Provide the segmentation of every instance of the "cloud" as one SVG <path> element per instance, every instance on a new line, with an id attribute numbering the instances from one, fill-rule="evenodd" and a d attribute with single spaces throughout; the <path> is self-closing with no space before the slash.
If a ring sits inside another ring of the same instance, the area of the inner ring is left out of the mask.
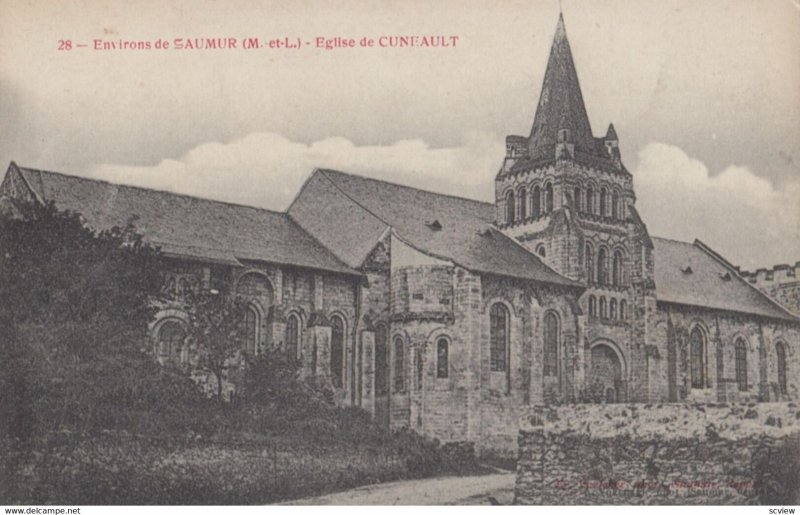
<path id="1" fill-rule="evenodd" d="M 504 153 L 502 140 L 491 133 L 475 132 L 464 134 L 460 146 L 433 148 L 420 139 L 398 141 L 386 146 L 359 146 L 344 138 L 332 137 L 309 143 L 295 142 L 279 134 L 258 132 L 230 142 L 209 142 L 197 146 L 178 159 L 166 159 L 154 166 L 99 165 L 90 169 L 90 177 L 279 210 L 286 209 L 314 167 L 326 167 L 440 192 L 488 201 L 494 198 L 493 178 Z M 768 180 L 741 166 L 731 166 L 713 176 L 704 163 L 687 155 L 681 148 L 663 143 L 649 143 L 640 151 L 637 169 L 633 172 L 638 208 L 652 235 L 690 241 L 699 238 L 734 263 L 749 268 L 800 260 L 800 205 L 797 201 L 800 186 L 795 180 L 779 190 Z"/>
<path id="2" fill-rule="evenodd" d="M 649 143 L 639 153 L 639 165 L 633 173 L 638 208 L 652 234 L 687 241 L 699 238 L 734 263 L 746 268 L 771 265 L 782 262 L 792 263 L 800 258 L 800 205 L 797 201 L 800 185 L 795 179 L 778 189 L 768 180 L 759 176 L 746 167 L 733 165 L 713 176 L 704 163 L 691 157 L 678 147 L 662 143 Z"/>
<path id="3" fill-rule="evenodd" d="M 492 134 L 475 132 L 464 134 L 462 146 L 446 148 L 432 148 L 421 140 L 403 140 L 384 146 L 357 146 L 347 139 L 338 137 L 328 138 L 308 144 L 295 142 L 275 133 L 253 133 L 229 143 L 211 142 L 198 145 L 177 160 L 167 159 L 154 166 L 136 166 L 105 164 L 92 167 L 88 176 L 111 181 L 281 210 L 286 208 L 314 168 L 333 168 L 353 173 L 447 193 L 488 200 L 492 200 L 491 180 L 504 152 L 502 142 Z"/>

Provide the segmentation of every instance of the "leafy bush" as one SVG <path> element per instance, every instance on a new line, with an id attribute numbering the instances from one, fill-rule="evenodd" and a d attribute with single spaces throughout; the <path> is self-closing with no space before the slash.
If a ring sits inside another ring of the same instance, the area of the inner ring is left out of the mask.
<path id="1" fill-rule="evenodd" d="M 144 244 L 133 226 L 97 233 L 85 228 L 78 216 L 48 206 L 25 206 L 22 218 L 0 217 L 0 298 L 15 300 L 0 303 L 0 457 L 0 500 L 12 504 L 253 504 L 311 495 L 373 482 L 476 469 L 469 453 L 441 447 L 438 442 L 405 430 L 393 434 L 377 426 L 364 410 L 333 406 L 331 388 L 301 379 L 299 364 L 279 350 L 265 352 L 245 367 L 241 398 L 230 404 L 206 398 L 187 375 L 158 365 L 142 343 L 153 312 L 151 300 L 160 296 L 160 253 Z"/>
<path id="2" fill-rule="evenodd" d="M 763 447 L 753 457 L 754 485 L 760 504 L 777 505 L 800 504 L 800 433 L 795 433 L 781 439 L 777 445 Z"/>

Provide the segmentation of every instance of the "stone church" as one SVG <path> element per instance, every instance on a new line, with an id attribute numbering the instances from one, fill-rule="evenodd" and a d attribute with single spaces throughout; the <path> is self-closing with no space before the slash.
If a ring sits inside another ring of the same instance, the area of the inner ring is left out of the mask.
<path id="1" fill-rule="evenodd" d="M 506 138 L 506 155 L 495 178 L 494 204 L 420 190 L 333 170 L 315 169 L 285 213 L 93 180 L 10 165 L 0 188 L 5 205 L 20 199 L 55 202 L 58 207 L 78 212 L 95 229 L 122 225 L 133 219 L 147 241 L 160 247 L 172 264 L 164 273 L 165 288 L 177 299 L 194 288 L 216 288 L 249 299 L 245 320 L 249 342 L 244 352 L 256 353 L 271 345 L 301 357 L 305 373 L 330 384 L 340 405 L 361 407 L 390 428 L 405 426 L 446 441 L 468 440 L 487 448 L 514 442 L 518 417 L 529 404 L 585 402 L 678 402 L 783 401 L 798 398 L 800 367 L 800 324 L 794 313 L 760 290 L 754 275 L 742 272 L 701 241 L 684 242 L 652 237 L 637 211 L 633 177 L 621 160 L 619 139 L 612 124 L 600 138 L 591 131 L 564 25 L 559 18 L 530 135 Z M 150 328 L 152 350 L 162 364 L 189 365 L 193 357 L 180 304 L 167 302 Z"/>

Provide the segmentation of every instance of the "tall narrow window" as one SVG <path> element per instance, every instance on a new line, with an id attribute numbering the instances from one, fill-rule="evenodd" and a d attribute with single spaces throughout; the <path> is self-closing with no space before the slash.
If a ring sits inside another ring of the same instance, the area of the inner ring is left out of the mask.
<path id="1" fill-rule="evenodd" d="M 423 385 L 424 370 L 423 353 L 423 349 L 418 346 L 415 350 L 414 357 L 415 355 L 415 366 L 416 378 L 415 385 L 417 390 L 421 390 Z"/>
<path id="2" fill-rule="evenodd" d="M 554 313 L 549 312 L 545 315 L 544 326 L 544 376 L 548 376 L 552 377 L 558 375 L 558 319 Z"/>
<path id="3" fill-rule="evenodd" d="M 582 197 L 581 192 L 581 188 L 579 187 L 575 187 L 574 190 L 574 194 L 573 198 L 574 204 L 574 208 L 576 212 L 581 212 L 582 210 L 582 206 L 581 199 Z"/>
<path id="4" fill-rule="evenodd" d="M 605 285 L 608 283 L 608 264 L 607 253 L 606 248 L 602 247 L 598 250 L 597 263 L 597 280 L 598 284 Z"/>
<path id="5" fill-rule="evenodd" d="M 586 196 L 586 211 L 591 214 L 595 214 L 595 194 L 593 186 L 589 185 L 587 189 Z"/>
<path id="6" fill-rule="evenodd" d="M 554 196 L 552 183 L 548 183 L 545 187 L 545 212 L 548 213 L 552 212 L 554 208 Z"/>
<path id="7" fill-rule="evenodd" d="M 590 295 L 588 299 L 588 308 L 589 316 L 593 316 L 592 317 L 596 316 L 597 312 L 596 299 L 594 295 Z"/>
<path id="8" fill-rule="evenodd" d="M 615 320 L 617 316 L 617 301 L 614 297 L 609 300 L 609 318 L 613 320 Z"/>
<path id="9" fill-rule="evenodd" d="M 702 331 L 696 326 L 690 336 L 690 357 L 691 387 L 699 389 L 705 387 L 705 337 Z"/>
<path id="10" fill-rule="evenodd" d="M 518 198 L 517 202 L 519 207 L 519 219 L 524 220 L 527 216 L 527 192 L 525 188 L 519 189 Z"/>
<path id="11" fill-rule="evenodd" d="M 587 280 L 588 283 L 591 284 L 595 282 L 595 264 L 593 248 L 590 244 L 586 243 L 585 253 Z"/>
<path id="12" fill-rule="evenodd" d="M 405 388 L 404 373 L 404 346 L 402 338 L 398 336 L 394 339 L 393 358 L 394 365 L 393 372 L 393 376 L 394 392 L 403 392 Z"/>
<path id="13" fill-rule="evenodd" d="M 515 202 L 515 197 L 513 191 L 509 191 L 506 195 L 506 222 L 510 224 L 515 221 L 515 211 L 516 207 Z"/>
<path id="14" fill-rule="evenodd" d="M 617 192 L 613 192 L 611 198 L 611 216 L 614 218 L 622 218 L 619 215 L 619 198 Z"/>
<path id="15" fill-rule="evenodd" d="M 613 255 L 612 278 L 612 284 L 615 286 L 623 286 L 623 260 L 622 253 L 618 250 L 616 250 Z"/>
<path id="16" fill-rule="evenodd" d="M 295 359 L 300 357 L 300 326 L 299 317 L 295 314 L 291 314 L 287 320 L 285 340 L 287 354 L 289 357 Z"/>
<path id="17" fill-rule="evenodd" d="M 747 391 L 747 347 L 745 342 L 742 338 L 738 338 L 735 344 L 735 371 L 736 379 L 739 391 Z"/>
<path id="18" fill-rule="evenodd" d="M 162 324 L 158 331 L 159 355 L 171 362 L 177 363 L 180 359 L 181 350 L 186 334 L 180 323 L 174 320 L 168 320 Z"/>
<path id="19" fill-rule="evenodd" d="M 625 299 L 620 300 L 619 311 L 619 316 L 620 320 L 626 320 L 627 316 L 627 303 Z"/>
<path id="20" fill-rule="evenodd" d="M 776 345 L 777 367 L 779 389 L 781 394 L 787 394 L 786 362 L 786 353 L 785 344 L 779 341 Z"/>
<path id="21" fill-rule="evenodd" d="M 508 347 L 508 336 L 509 317 L 507 308 L 503 304 L 497 303 L 491 307 L 490 314 L 490 371 L 507 371 Z"/>
<path id="22" fill-rule="evenodd" d="M 259 316 L 257 310 L 252 306 L 246 306 L 240 320 L 239 333 L 243 340 L 244 347 L 244 351 L 250 355 L 255 355 L 258 351 L 258 336 Z"/>
<path id="23" fill-rule="evenodd" d="M 388 372 L 387 349 L 387 327 L 383 324 L 378 324 L 375 329 L 375 366 L 374 370 L 375 378 L 375 391 L 377 396 L 382 396 L 388 394 L 388 383 L 387 378 Z"/>
<path id="24" fill-rule="evenodd" d="M 344 323 L 340 316 L 333 316 L 331 319 L 331 335 L 330 358 L 330 367 L 331 377 L 334 387 L 341 388 L 343 384 L 344 356 Z"/>
<path id="25" fill-rule="evenodd" d="M 538 185 L 533 188 L 531 196 L 531 201 L 532 205 L 531 214 L 534 218 L 538 218 L 541 214 L 541 190 Z"/>
<path id="26" fill-rule="evenodd" d="M 602 187 L 600 190 L 600 216 L 607 216 L 607 199 L 608 193 L 606 188 Z"/>
<path id="27" fill-rule="evenodd" d="M 437 378 L 448 378 L 449 374 L 449 341 L 445 338 L 441 338 L 437 340 L 436 351 L 437 360 L 436 364 L 437 374 Z"/>
<path id="28" fill-rule="evenodd" d="M 607 302 L 605 297 L 602 295 L 599 299 L 599 317 L 605 319 L 607 316 Z"/>

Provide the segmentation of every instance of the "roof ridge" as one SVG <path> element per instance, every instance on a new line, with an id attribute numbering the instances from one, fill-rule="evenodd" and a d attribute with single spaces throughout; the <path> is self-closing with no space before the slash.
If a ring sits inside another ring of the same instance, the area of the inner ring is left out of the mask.
<path id="1" fill-rule="evenodd" d="M 318 168 L 317 170 L 324 173 L 329 172 L 357 178 L 379 183 L 392 185 L 393 186 L 429 194 L 480 204 L 486 206 L 494 206 L 493 202 L 487 202 L 469 198 L 451 194 L 437 192 L 429 190 L 406 185 L 381 179 L 378 179 L 362 175 L 329 168 Z"/>
<path id="2" fill-rule="evenodd" d="M 670 238 L 658 236 L 651 236 L 652 239 L 656 239 L 660 240 L 673 242 L 675 243 L 679 243 L 690 246 L 695 246 L 694 243 L 675 239 L 674 238 Z"/>
<path id="3" fill-rule="evenodd" d="M 250 205 L 215 199 L 160 189 L 112 182 L 104 179 L 99 179 L 53 171 L 17 166 L 18 171 L 22 171 L 55 175 L 72 179 L 92 182 L 106 185 L 162 194 L 225 205 L 246 208 L 281 215 L 288 215 L 288 211 L 282 211 Z"/>

